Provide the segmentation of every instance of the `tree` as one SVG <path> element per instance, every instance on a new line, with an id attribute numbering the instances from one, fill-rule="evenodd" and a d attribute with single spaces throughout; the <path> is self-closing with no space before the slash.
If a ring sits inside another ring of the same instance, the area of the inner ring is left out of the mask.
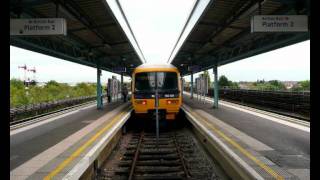
<path id="1" fill-rule="evenodd" d="M 41 102 L 46 102 L 78 97 L 85 96 L 89 96 L 96 95 L 96 83 L 79 83 L 73 87 L 65 83 L 59 83 L 53 80 L 46 83 L 46 85 L 42 87 L 37 85 L 29 86 L 27 90 L 22 81 L 17 79 L 10 79 L 10 107 L 14 107 L 23 105 L 40 103 Z"/>
<path id="2" fill-rule="evenodd" d="M 251 88 L 258 90 L 284 90 L 286 89 L 285 85 L 281 82 L 277 80 L 271 80 L 267 82 L 266 82 L 263 80 L 257 80 L 257 82 L 253 83 L 253 87 Z"/>
<path id="3" fill-rule="evenodd" d="M 59 83 L 53 80 L 51 80 L 47 82 L 45 86 L 45 87 L 50 86 L 59 86 Z"/>
<path id="4" fill-rule="evenodd" d="M 209 73 L 206 69 L 203 73 L 204 77 L 207 77 L 208 78 L 208 82 L 209 86 L 211 85 L 211 81 Z"/>
<path id="5" fill-rule="evenodd" d="M 294 91 L 309 91 L 310 89 L 310 81 L 308 80 L 304 80 L 306 81 L 300 81 L 291 89 Z"/>
<path id="6" fill-rule="evenodd" d="M 85 96 L 96 95 L 96 84 L 80 83 L 79 83 L 73 88 L 75 89 L 74 94 L 75 92 L 77 96 Z"/>
<path id="7" fill-rule="evenodd" d="M 24 82 L 18 79 L 13 78 L 13 79 L 10 80 L 10 87 L 14 87 L 20 89 L 24 89 L 25 88 L 24 83 Z"/>
<path id="8" fill-rule="evenodd" d="M 222 77 L 221 75 L 218 81 L 218 85 L 221 87 L 229 86 L 229 81 L 226 76 L 222 75 Z"/>
<path id="9" fill-rule="evenodd" d="M 24 105 L 29 103 L 29 100 L 26 94 L 26 92 L 25 87 L 23 81 L 16 79 L 11 79 L 10 82 L 10 107 L 14 107 Z"/>
<path id="10" fill-rule="evenodd" d="M 303 90 L 310 90 L 310 81 L 308 80 L 304 80 L 306 81 L 301 81 L 298 83 L 301 87 Z"/>
<path id="11" fill-rule="evenodd" d="M 229 80 L 228 79 L 226 76 L 222 75 L 222 77 L 221 75 L 218 81 L 219 86 L 222 87 L 226 87 L 237 88 L 237 89 L 239 88 L 239 84 L 237 82 L 233 82 Z"/>
<path id="12" fill-rule="evenodd" d="M 239 89 L 240 88 L 238 83 L 236 82 L 230 82 L 232 83 L 231 87 L 237 89 Z"/>
<path id="13" fill-rule="evenodd" d="M 285 90 L 286 88 L 284 84 L 277 80 L 271 80 L 268 82 L 272 87 L 273 85 L 275 89 L 278 90 Z"/>

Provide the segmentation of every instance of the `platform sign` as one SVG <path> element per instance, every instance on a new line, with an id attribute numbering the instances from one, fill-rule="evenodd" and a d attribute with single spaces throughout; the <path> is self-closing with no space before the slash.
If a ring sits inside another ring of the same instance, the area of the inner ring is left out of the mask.
<path id="1" fill-rule="evenodd" d="M 10 35 L 30 35 L 34 36 L 39 35 L 67 35 L 67 27 L 66 20 L 63 18 L 35 18 L 31 19 L 10 19 Z"/>
<path id="2" fill-rule="evenodd" d="M 199 65 L 194 65 L 192 66 L 188 66 L 188 71 L 193 72 L 199 72 L 201 68 Z"/>
<path id="3" fill-rule="evenodd" d="M 251 33 L 254 32 L 308 32 L 308 16 L 306 15 L 256 15 L 251 17 Z"/>
<path id="4" fill-rule="evenodd" d="M 126 67 L 114 67 L 116 68 L 112 68 L 112 71 L 116 73 L 122 73 L 126 72 Z"/>

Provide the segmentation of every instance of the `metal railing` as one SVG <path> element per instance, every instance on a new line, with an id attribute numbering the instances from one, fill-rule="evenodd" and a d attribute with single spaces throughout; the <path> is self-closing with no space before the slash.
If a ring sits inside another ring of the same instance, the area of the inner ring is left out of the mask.
<path id="1" fill-rule="evenodd" d="M 295 91 L 284 91 L 260 90 L 235 89 L 221 88 L 219 91 L 219 98 L 232 102 L 244 105 L 255 107 L 259 109 L 264 109 L 264 110 L 276 112 L 295 117 L 307 120 L 311 119 L 310 118 L 310 91 L 303 91 L 299 92 Z M 209 88 L 207 96 L 213 97 L 213 88 Z M 184 90 L 189 91 L 190 89 L 189 87 Z M 196 89 L 194 92 L 196 93 Z"/>
<path id="2" fill-rule="evenodd" d="M 23 106 L 18 107 L 10 108 L 10 123 L 21 119 L 39 115 L 42 114 L 48 113 L 54 111 L 68 107 L 77 105 L 83 103 L 96 100 L 96 96 L 92 96 L 86 96 L 75 98 L 66 99 L 49 102 L 45 102 L 36 104 L 31 104 Z M 102 98 L 106 97 L 105 93 Z"/>

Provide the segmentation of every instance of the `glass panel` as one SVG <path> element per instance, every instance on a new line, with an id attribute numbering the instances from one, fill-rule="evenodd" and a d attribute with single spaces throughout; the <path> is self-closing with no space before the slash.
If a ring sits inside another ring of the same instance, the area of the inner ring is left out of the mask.
<path id="1" fill-rule="evenodd" d="M 157 72 L 157 77 L 158 83 L 157 83 L 159 91 L 160 90 L 178 90 L 178 83 L 177 74 L 173 72 L 159 72 L 158 74 Z"/>
<path id="2" fill-rule="evenodd" d="M 178 90 L 178 84 L 177 73 L 173 72 L 157 72 L 157 85 L 159 90 Z M 147 73 L 137 73 L 135 76 L 135 91 L 153 91 L 155 88 L 155 72 L 149 72 Z"/>
<path id="3" fill-rule="evenodd" d="M 149 91 L 154 89 L 155 87 L 155 73 L 137 73 L 135 76 L 135 91 Z"/>
<path id="4" fill-rule="evenodd" d="M 151 72 L 152 73 L 147 73 L 148 75 L 149 84 L 152 89 L 154 89 L 156 85 L 155 82 L 155 73 Z"/>

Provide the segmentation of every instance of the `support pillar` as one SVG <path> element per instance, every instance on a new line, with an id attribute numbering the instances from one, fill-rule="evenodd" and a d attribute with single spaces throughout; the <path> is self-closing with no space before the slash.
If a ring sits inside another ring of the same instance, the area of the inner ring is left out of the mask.
<path id="1" fill-rule="evenodd" d="M 102 92 L 101 82 L 100 79 L 101 74 L 101 70 L 98 66 L 97 68 L 97 109 L 102 109 L 103 107 Z"/>
<path id="2" fill-rule="evenodd" d="M 191 95 L 191 99 L 193 99 L 193 72 L 191 72 L 191 86 L 190 91 Z"/>
<path id="3" fill-rule="evenodd" d="M 217 108 L 218 108 L 218 94 L 219 90 L 218 79 L 218 73 L 217 66 L 218 65 L 214 66 L 213 70 L 214 76 L 214 106 L 212 107 Z"/>

